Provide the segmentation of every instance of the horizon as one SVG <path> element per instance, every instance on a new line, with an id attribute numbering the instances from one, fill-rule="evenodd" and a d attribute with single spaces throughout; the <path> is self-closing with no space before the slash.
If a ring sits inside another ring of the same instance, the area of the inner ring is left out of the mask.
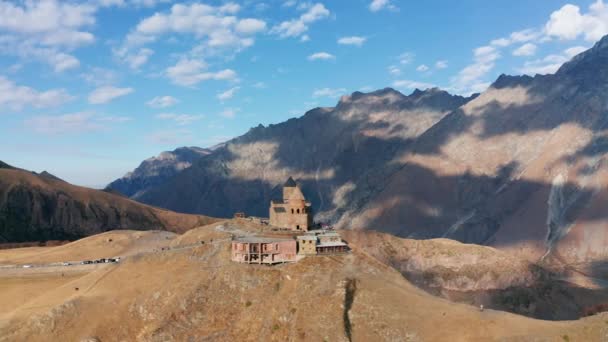
<path id="1" fill-rule="evenodd" d="M 40 3 L 0 2 L 1 17 L 0 84 L 5 93 L 0 99 L 2 162 L 36 172 L 46 171 L 71 183 L 99 189 L 137 167 L 144 159 L 184 146 L 210 147 L 236 137 L 261 124 L 267 126 L 300 116 L 313 107 L 334 107 L 340 96 L 359 91 L 368 92 L 389 87 L 408 95 L 415 90 L 435 87 L 463 97 L 484 90 L 501 74 L 550 74 L 575 55 L 587 49 L 608 32 L 608 5 L 602 1 L 546 1 L 531 4 L 521 0 L 500 4 L 472 1 L 436 11 L 443 3 L 408 4 L 401 1 L 365 0 L 340 4 L 327 1 L 304 1 L 232 2 L 220 1 L 186 2 L 159 0 L 102 0 L 77 3 L 50 1 Z M 213 21 L 214 25 L 202 25 L 201 18 Z M 46 22 L 38 17 L 44 10 Z"/>

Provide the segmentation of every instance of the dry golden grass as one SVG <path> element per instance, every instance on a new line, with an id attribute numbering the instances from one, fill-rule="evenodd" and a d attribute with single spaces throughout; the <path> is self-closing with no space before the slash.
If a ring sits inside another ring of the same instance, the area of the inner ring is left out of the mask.
<path id="1" fill-rule="evenodd" d="M 222 241 L 192 248 L 137 255 L 127 259 L 122 263 L 101 268 L 63 284 L 55 282 L 45 290 L 42 284 L 31 285 L 41 294 L 0 317 L 0 341 L 47 341 L 51 340 L 74 341 L 95 337 L 103 341 L 172 341 L 203 340 L 226 341 L 346 341 L 344 317 L 351 323 L 352 341 L 563 341 L 564 335 L 571 341 L 602 341 L 608 331 L 608 315 L 604 314 L 575 321 L 554 322 L 537 320 L 502 312 L 487 310 L 481 313 L 477 308 L 434 297 L 413 286 L 395 270 L 356 250 L 352 254 L 332 257 L 308 257 L 297 263 L 273 266 L 235 264 L 229 261 L 229 241 Z M 215 240 L 228 237 L 229 233 L 218 233 L 213 226 L 198 228 L 188 233 L 184 240 Z M 350 310 L 345 316 L 345 289 L 348 281 L 357 284 Z M 74 243 L 70 248 L 82 248 Z"/>

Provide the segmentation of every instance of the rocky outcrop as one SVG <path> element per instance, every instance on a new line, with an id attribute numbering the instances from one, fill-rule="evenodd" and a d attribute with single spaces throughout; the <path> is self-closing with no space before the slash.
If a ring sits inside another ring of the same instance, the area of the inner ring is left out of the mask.
<path id="1" fill-rule="evenodd" d="M 209 154 L 212 150 L 195 147 L 182 147 L 172 151 L 168 151 L 162 152 L 159 156 L 150 158 L 143 161 L 138 167 L 121 178 L 117 179 L 107 186 L 107 189 L 117 191 L 129 197 L 136 198 L 140 197 L 150 188 L 162 184 L 181 171 L 191 166 L 193 162 L 205 155 Z"/>
<path id="2" fill-rule="evenodd" d="M 166 210 L 150 207 L 120 196 L 101 191 L 75 186 L 48 174 L 37 175 L 28 171 L 11 168 L 1 168 L 0 173 L 0 243 L 15 242 L 57 240 L 71 240 L 114 229 L 129 229 L 142 230 L 163 229 L 181 232 L 193 227 L 212 221 L 213 220 L 202 216 L 179 214 Z"/>

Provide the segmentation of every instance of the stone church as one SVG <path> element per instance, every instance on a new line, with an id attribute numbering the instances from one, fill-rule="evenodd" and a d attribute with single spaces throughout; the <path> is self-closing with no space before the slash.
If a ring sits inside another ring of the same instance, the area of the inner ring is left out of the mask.
<path id="1" fill-rule="evenodd" d="M 308 231 L 312 226 L 312 214 L 311 203 L 307 202 L 300 188 L 293 178 L 289 177 L 283 188 L 283 200 L 272 200 L 270 204 L 269 224 L 276 227 L 290 229 L 294 231 Z"/>

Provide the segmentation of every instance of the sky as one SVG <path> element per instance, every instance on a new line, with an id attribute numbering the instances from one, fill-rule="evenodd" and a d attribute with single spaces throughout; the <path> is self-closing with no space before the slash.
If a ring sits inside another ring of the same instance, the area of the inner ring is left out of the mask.
<path id="1" fill-rule="evenodd" d="M 319 106 L 334 106 L 342 95 L 392 87 L 408 95 L 416 88 L 438 87 L 462 96 L 485 90 L 500 74 L 551 74 L 568 59 L 586 49 L 608 32 L 608 1 L 576 1 L 482 0 L 442 1 L 374 0 L 322 1 L 275 0 L 249 1 L 93 0 L 85 1 L 0 1 L 0 161 L 39 173 L 44 170 L 75 184 L 100 188 L 136 167 L 142 160 L 181 146 L 209 147 L 248 132 L 251 127 L 282 122 Z"/>

